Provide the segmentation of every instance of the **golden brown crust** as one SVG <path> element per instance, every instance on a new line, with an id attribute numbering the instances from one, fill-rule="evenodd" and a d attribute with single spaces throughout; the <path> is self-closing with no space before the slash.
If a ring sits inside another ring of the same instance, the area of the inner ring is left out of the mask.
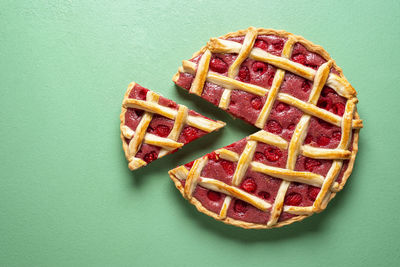
<path id="1" fill-rule="evenodd" d="M 289 38 L 295 42 L 303 45 L 308 51 L 319 54 L 321 56 L 337 71 L 339 77 L 345 80 L 346 85 L 351 93 L 347 100 L 357 102 L 356 92 L 344 76 L 342 70 L 324 49 L 320 46 L 316 45 L 300 36 L 295 35 L 282 30 L 265 29 L 259 28 L 257 31 L 258 35 L 274 35 L 286 38 Z M 248 229 L 263 229 L 274 228 L 284 226 L 304 219 L 313 214 L 302 215 L 298 215 L 288 220 L 271 225 L 250 223 L 237 220 L 230 218 L 221 218 L 220 215 L 210 211 L 203 206 L 200 201 L 199 201 L 193 197 L 188 201 L 197 207 L 197 209 L 205 214 L 225 223 Z M 345 158 L 350 158 L 347 168 L 343 176 L 340 184 L 332 184 L 330 194 L 326 204 L 332 199 L 336 196 L 336 193 L 342 190 L 352 171 L 358 149 L 359 130 L 362 126 L 362 123 L 356 109 L 353 118 L 353 138 L 351 156 L 345 153 Z M 218 39 L 227 39 L 233 37 L 246 36 L 248 29 L 245 30 L 241 30 L 223 35 Z M 178 178 L 170 170 L 169 175 L 174 182 L 176 187 L 181 193 L 185 197 L 184 191 Z M 203 53 L 207 50 L 207 46 L 203 46 L 200 50 L 194 53 L 192 57 L 195 57 Z M 180 72 L 178 71 L 173 77 L 174 82 L 178 81 Z M 326 205 L 324 205 L 313 211 L 320 212 L 326 208 Z"/>
<path id="2" fill-rule="evenodd" d="M 120 121 L 120 127 L 121 133 L 120 138 L 121 136 L 122 145 L 126 159 L 129 161 L 128 144 L 125 139 L 124 135 L 122 134 L 123 130 L 123 126 L 125 125 L 125 114 L 127 110 L 127 108 L 125 108 L 122 104 L 121 108 Z M 135 85 L 137 83 L 133 82 L 129 84 L 127 89 L 124 95 L 123 100 L 128 99 L 129 94 L 132 89 Z M 130 169 L 132 170 L 131 167 Z"/>

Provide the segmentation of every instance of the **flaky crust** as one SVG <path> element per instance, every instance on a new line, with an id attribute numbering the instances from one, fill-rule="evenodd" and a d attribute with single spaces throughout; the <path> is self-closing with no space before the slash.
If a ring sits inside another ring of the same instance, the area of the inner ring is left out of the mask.
<path id="1" fill-rule="evenodd" d="M 199 201 L 193 197 L 188 201 L 195 206 L 197 210 L 219 221 L 232 225 L 248 229 L 265 229 L 276 228 L 291 224 L 292 223 L 300 221 L 312 215 L 299 215 L 285 221 L 277 223 L 271 226 L 267 226 L 266 224 L 260 224 L 244 222 L 227 217 L 224 219 L 220 219 L 218 214 L 210 211 L 203 206 L 200 201 Z M 338 73 L 340 77 L 347 80 L 343 74 L 342 70 L 330 56 L 328 52 L 326 52 L 324 48 L 311 42 L 300 36 L 281 30 L 258 28 L 256 28 L 258 35 L 274 35 L 286 38 L 291 37 L 297 42 L 302 44 L 308 51 L 319 54 L 321 56 L 327 61 L 332 61 L 332 66 Z M 342 190 L 352 172 L 358 150 L 359 129 L 353 129 L 353 134 L 352 151 L 348 166 L 344 174 L 341 182 L 337 191 L 331 193 L 328 203 L 336 196 L 336 193 Z M 181 193 L 183 197 L 185 197 L 184 190 L 178 178 L 170 170 L 169 175 L 176 187 Z M 246 29 L 226 34 L 217 38 L 226 39 L 233 37 L 245 36 L 248 30 Z M 203 53 L 207 50 L 207 46 L 203 46 L 200 50 L 194 53 L 192 57 L 195 57 Z M 179 70 L 172 78 L 173 82 L 177 82 L 179 78 Z M 351 87 L 353 91 L 352 94 L 352 99 L 356 99 L 356 91 Z M 354 119 L 359 119 L 359 115 L 356 109 L 354 115 Z M 320 212 L 326 208 L 326 206 L 321 209 L 317 212 Z"/>
<path id="2" fill-rule="evenodd" d="M 128 143 L 127 143 L 123 134 L 122 135 L 123 129 L 122 127 L 125 125 L 125 114 L 127 110 L 127 108 L 125 108 L 122 104 L 121 108 L 120 119 L 120 129 L 121 133 L 120 137 L 122 142 L 123 151 L 124 149 L 125 158 L 129 161 L 128 147 Z M 131 82 L 128 86 L 123 98 L 123 102 L 128 99 L 130 92 L 132 89 L 136 84 L 135 82 Z M 129 165 L 128 165 L 131 170 L 133 170 Z"/>

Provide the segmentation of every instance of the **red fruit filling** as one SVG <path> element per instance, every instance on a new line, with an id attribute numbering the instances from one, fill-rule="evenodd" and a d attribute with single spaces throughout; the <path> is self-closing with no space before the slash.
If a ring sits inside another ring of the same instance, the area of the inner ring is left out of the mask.
<path id="1" fill-rule="evenodd" d="M 268 83 L 267 83 L 269 87 L 271 87 L 274 79 L 274 75 L 271 75 L 268 80 Z"/>
<path id="2" fill-rule="evenodd" d="M 260 191 L 258 194 L 258 196 L 265 200 L 268 200 L 270 198 L 270 194 L 268 192 L 264 191 Z"/>
<path id="3" fill-rule="evenodd" d="M 267 43 L 264 41 L 260 40 L 256 40 L 255 44 L 254 45 L 254 46 L 264 50 L 268 49 L 267 48 Z"/>
<path id="4" fill-rule="evenodd" d="M 158 125 L 155 130 L 157 135 L 161 137 L 167 137 L 170 131 L 170 128 L 168 126 L 164 125 Z"/>
<path id="5" fill-rule="evenodd" d="M 241 200 L 237 199 L 234 204 L 234 210 L 235 212 L 240 213 L 242 214 L 246 212 L 248 208 L 248 204 L 245 202 Z"/>
<path id="6" fill-rule="evenodd" d="M 183 133 L 185 140 L 186 143 L 188 143 L 194 140 L 198 137 L 198 133 L 196 129 L 192 127 L 186 127 L 185 129 L 184 127 Z"/>
<path id="7" fill-rule="evenodd" d="M 317 140 L 317 144 L 321 146 L 325 146 L 329 144 L 330 142 L 330 138 L 326 136 L 322 136 L 324 135 L 320 136 Z"/>
<path id="8" fill-rule="evenodd" d="M 339 131 L 337 131 L 332 134 L 333 139 L 337 140 L 338 141 L 342 140 L 341 139 L 341 132 Z"/>
<path id="9" fill-rule="evenodd" d="M 257 187 L 256 183 L 255 182 L 252 178 L 247 178 L 249 179 L 244 180 L 241 186 L 242 189 L 250 193 L 254 193 L 256 191 Z"/>
<path id="10" fill-rule="evenodd" d="M 212 201 L 219 201 L 221 198 L 221 194 L 219 192 L 211 191 L 211 190 L 207 192 L 207 197 Z"/>
<path id="11" fill-rule="evenodd" d="M 304 162 L 304 168 L 309 171 L 312 172 L 315 168 L 320 166 L 321 164 L 322 163 L 318 160 L 309 158 L 306 158 Z"/>
<path id="12" fill-rule="evenodd" d="M 254 159 L 257 161 L 262 161 L 266 160 L 266 156 L 262 153 L 260 152 L 256 152 L 254 156 Z"/>
<path id="13" fill-rule="evenodd" d="M 279 124 L 280 123 L 274 120 L 270 120 L 269 122 L 268 120 L 267 126 L 267 130 L 272 133 L 279 134 L 282 132 L 282 126 Z"/>
<path id="14" fill-rule="evenodd" d="M 279 40 L 279 41 L 273 44 L 273 47 L 277 50 L 282 50 L 284 45 L 284 44 L 283 40 Z"/>
<path id="15" fill-rule="evenodd" d="M 315 201 L 315 200 L 317 197 L 320 191 L 320 188 L 315 187 L 311 187 L 311 185 L 308 189 L 308 196 L 310 200 Z"/>
<path id="16" fill-rule="evenodd" d="M 332 100 L 330 98 L 324 97 L 320 97 L 320 99 L 318 101 L 317 106 L 321 108 L 329 111 L 332 107 Z"/>
<path id="17" fill-rule="evenodd" d="M 281 102 L 281 103 L 278 104 L 275 109 L 276 109 L 277 112 L 283 112 L 288 110 L 291 108 L 286 104 Z"/>
<path id="18" fill-rule="evenodd" d="M 282 156 L 282 152 L 278 149 L 270 147 L 268 147 L 265 152 L 265 153 L 267 160 L 274 162 L 279 160 Z"/>
<path id="19" fill-rule="evenodd" d="M 292 58 L 293 61 L 299 63 L 303 65 L 305 65 L 306 61 L 306 57 L 305 56 L 301 54 L 296 54 L 298 55 L 294 55 Z"/>
<path id="20" fill-rule="evenodd" d="M 228 69 L 228 64 L 223 61 L 222 59 L 218 58 L 212 58 L 209 65 L 211 70 L 215 72 L 221 73 L 225 73 Z"/>
<path id="21" fill-rule="evenodd" d="M 223 168 L 228 175 L 233 175 L 235 170 L 234 165 L 232 162 L 225 160 L 221 160 L 220 162 Z"/>
<path id="22" fill-rule="evenodd" d="M 345 105 L 342 103 L 335 103 L 333 106 L 333 113 L 338 114 L 336 115 L 342 116 L 344 114 L 345 110 Z"/>
<path id="23" fill-rule="evenodd" d="M 287 128 L 288 130 L 293 131 L 295 129 L 296 125 L 294 124 L 290 124 Z"/>
<path id="24" fill-rule="evenodd" d="M 136 84 L 133 89 L 133 91 L 132 89 L 129 95 L 129 98 L 134 98 L 140 100 L 146 100 L 147 93 L 149 90 L 145 88 L 140 86 L 141 85 Z"/>
<path id="25" fill-rule="evenodd" d="M 321 93 L 322 96 L 325 97 L 326 97 L 330 94 L 335 94 L 335 91 L 334 90 L 330 88 L 324 87 L 324 88 Z"/>
<path id="26" fill-rule="evenodd" d="M 254 109 L 259 110 L 262 108 L 262 101 L 260 97 L 254 97 L 251 101 L 251 105 Z"/>
<path id="27" fill-rule="evenodd" d="M 185 164 L 184 166 L 188 167 L 189 169 L 193 166 L 194 162 L 195 161 L 191 161 L 191 162 Z"/>
<path id="28" fill-rule="evenodd" d="M 268 67 L 266 63 L 257 61 L 253 63 L 252 68 L 254 72 L 259 72 L 260 75 L 264 74 L 267 70 Z"/>
<path id="29" fill-rule="evenodd" d="M 307 144 L 311 143 L 313 139 L 314 138 L 310 135 L 306 135 L 308 136 L 306 137 L 304 143 Z"/>
<path id="30" fill-rule="evenodd" d="M 305 92 L 309 91 L 311 87 L 311 85 L 309 81 L 308 80 L 304 80 L 302 84 L 302 90 Z"/>
<path id="31" fill-rule="evenodd" d="M 207 154 L 207 158 L 210 160 L 217 160 L 218 158 L 217 154 L 214 152 L 210 152 L 212 153 Z"/>
<path id="32" fill-rule="evenodd" d="M 158 156 L 156 152 L 152 151 L 154 152 L 147 153 L 144 157 L 144 162 L 145 160 L 148 164 L 149 163 L 157 159 Z"/>
<path id="33" fill-rule="evenodd" d="M 250 72 L 248 68 L 249 67 L 243 66 L 242 66 L 239 71 L 238 76 L 239 80 L 243 82 L 249 82 L 250 80 Z"/>
<path id="34" fill-rule="evenodd" d="M 319 119 L 318 120 L 318 124 L 320 124 L 323 128 L 327 129 L 331 129 L 333 126 L 329 123 L 323 120 Z"/>
<path id="35" fill-rule="evenodd" d="M 285 198 L 285 202 L 283 202 L 287 205 L 293 206 L 297 206 L 301 204 L 302 200 L 302 196 L 298 193 L 289 193 Z"/>

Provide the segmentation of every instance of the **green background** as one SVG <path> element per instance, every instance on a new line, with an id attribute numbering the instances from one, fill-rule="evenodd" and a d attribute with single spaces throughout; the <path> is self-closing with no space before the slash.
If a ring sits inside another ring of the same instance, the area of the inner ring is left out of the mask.
<path id="1" fill-rule="evenodd" d="M 157 265 L 186 266 L 231 266 L 248 264 L 252 266 L 399 266 L 399 200 L 399 96 L 400 5 L 398 1 L 330 1 L 326 2 L 250 1 L 161 1 L 157 2 L 109 1 L 3 1 L 0 7 L 0 266 L 153 266 Z M 323 46 L 337 62 L 358 92 L 359 100 L 358 108 L 365 127 L 360 134 L 360 150 L 354 171 L 346 187 L 330 204 L 325 212 L 284 228 L 271 230 L 244 230 L 218 222 L 200 213 L 182 198 L 167 175 L 168 170 L 217 148 L 231 143 L 253 132 L 254 128 L 234 119 L 197 97 L 190 96 L 173 85 L 171 79 L 183 59 L 187 59 L 211 38 L 249 26 L 282 29 L 295 33 Z M 119 137 L 119 116 L 122 99 L 127 86 L 133 80 L 204 114 L 228 122 L 226 129 L 192 143 L 176 154 L 162 159 L 136 172 L 129 171 L 123 154 Z"/>

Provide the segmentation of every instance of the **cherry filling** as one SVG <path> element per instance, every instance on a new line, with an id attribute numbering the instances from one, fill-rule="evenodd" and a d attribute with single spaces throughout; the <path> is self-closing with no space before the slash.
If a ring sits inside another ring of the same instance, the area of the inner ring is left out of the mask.
<path id="1" fill-rule="evenodd" d="M 291 59 L 296 62 L 311 68 L 315 69 L 315 70 L 319 68 L 322 64 L 326 62 L 326 60 L 318 54 L 310 52 L 301 44 L 300 43 L 296 43 L 293 48 L 292 52 L 292 56 Z"/>
<path id="2" fill-rule="evenodd" d="M 324 87 L 323 91 L 322 89 L 321 95 L 318 101 L 317 106 L 333 113 L 340 116 L 343 116 L 345 109 L 346 99 L 340 96 L 332 89 L 328 87 Z"/>
<path id="3" fill-rule="evenodd" d="M 198 138 L 200 136 L 198 135 L 199 131 L 197 129 L 189 126 L 187 126 L 183 129 L 182 133 L 183 137 L 185 143 L 188 143 Z"/>
<path id="4" fill-rule="evenodd" d="M 341 132 L 340 131 L 336 131 L 332 133 L 332 137 L 334 140 L 339 141 L 341 140 Z"/>
<path id="5" fill-rule="evenodd" d="M 149 163 L 157 159 L 158 158 L 158 154 L 156 152 L 152 151 L 152 152 L 145 154 L 143 159 L 148 163 Z"/>
<path id="6" fill-rule="evenodd" d="M 254 97 L 251 101 L 251 105 L 254 109 L 259 110 L 261 109 L 263 105 L 262 102 L 261 98 L 259 97 Z"/>
<path id="7" fill-rule="evenodd" d="M 303 65 L 307 64 L 306 63 L 306 57 L 302 54 L 296 54 L 298 55 L 293 55 L 292 58 L 292 60 Z"/>
<path id="8" fill-rule="evenodd" d="M 315 187 L 311 186 L 309 186 L 308 191 L 308 197 L 311 201 L 315 201 L 315 200 L 317 197 L 320 191 L 320 188 Z"/>
<path id="9" fill-rule="evenodd" d="M 190 162 L 185 164 L 184 166 L 190 169 L 191 169 L 194 163 L 194 161 L 192 161 Z"/>
<path id="10" fill-rule="evenodd" d="M 300 205 L 302 201 L 302 197 L 301 194 L 297 193 L 290 193 L 285 196 L 284 204 L 287 205 L 294 206 L 298 206 Z"/>
<path id="11" fill-rule="evenodd" d="M 311 172 L 317 167 L 321 166 L 321 162 L 320 161 L 316 159 L 306 158 L 304 162 L 304 166 L 305 170 L 309 171 L 310 172 Z"/>
<path id="12" fill-rule="evenodd" d="M 332 108 L 332 106 L 333 104 L 331 99 L 327 97 L 320 97 L 318 101 L 317 106 L 326 110 L 330 111 Z"/>
<path id="13" fill-rule="evenodd" d="M 256 40 L 254 46 L 255 47 L 259 48 L 266 51 L 271 54 L 278 56 L 280 56 L 282 52 L 286 39 L 284 38 L 279 37 L 271 35 L 259 35 Z"/>
<path id="14" fill-rule="evenodd" d="M 326 129 L 330 129 L 334 126 L 329 123 L 323 120 L 319 119 L 317 119 L 318 124 L 322 126 L 322 127 Z"/>
<path id="15" fill-rule="evenodd" d="M 304 92 L 308 92 L 311 88 L 311 84 L 308 80 L 304 80 L 301 87 Z"/>
<path id="16" fill-rule="evenodd" d="M 241 200 L 237 199 L 236 198 L 234 205 L 234 211 L 240 214 L 244 214 L 248 209 L 248 204 L 245 202 Z"/>
<path id="17" fill-rule="evenodd" d="M 273 44 L 273 47 L 277 50 L 282 50 L 284 45 L 284 41 L 282 40 L 278 40 L 277 42 Z"/>
<path id="18" fill-rule="evenodd" d="M 278 135 L 282 133 L 282 127 L 279 122 L 278 122 L 275 120 L 270 120 L 269 122 L 268 120 L 267 126 L 267 130 L 272 133 L 277 134 L 278 134 Z"/>
<path id="19" fill-rule="evenodd" d="M 254 46 L 261 49 L 266 50 L 268 45 L 267 42 L 266 42 L 262 40 L 256 40 Z"/>
<path id="20" fill-rule="evenodd" d="M 253 71 L 256 72 L 260 75 L 264 74 L 267 71 L 268 67 L 266 63 L 257 61 L 253 63 L 252 66 Z"/>
<path id="21" fill-rule="evenodd" d="M 257 185 L 253 178 L 248 178 L 242 182 L 241 187 L 244 190 L 250 193 L 254 193 L 256 191 L 257 187 Z"/>
<path id="22" fill-rule="evenodd" d="M 266 155 L 265 157 L 264 153 L 259 152 L 255 152 L 254 157 L 255 160 L 258 161 L 262 162 L 266 160 Z"/>
<path id="23" fill-rule="evenodd" d="M 240 81 L 248 83 L 250 80 L 250 72 L 248 68 L 249 67 L 243 66 L 239 69 L 238 78 Z"/>
<path id="24" fill-rule="evenodd" d="M 130 98 L 134 98 L 140 100 L 146 100 L 147 93 L 149 90 L 137 84 L 135 84 L 135 85 L 130 92 L 128 97 Z"/>
<path id="25" fill-rule="evenodd" d="M 225 160 L 220 160 L 220 163 L 224 170 L 228 175 L 233 175 L 235 170 L 235 167 L 233 163 L 229 161 Z"/>
<path id="26" fill-rule="evenodd" d="M 220 73 L 224 73 L 227 72 L 229 67 L 227 63 L 225 63 L 222 59 L 215 57 L 213 58 L 212 58 L 210 62 L 209 67 L 212 71 Z"/>
<path id="27" fill-rule="evenodd" d="M 264 152 L 266 156 L 267 160 L 274 162 L 279 160 L 282 156 L 282 152 L 278 149 L 276 148 L 268 147 L 266 151 Z"/>
<path id="28" fill-rule="evenodd" d="M 259 197 L 265 200 L 269 200 L 270 198 L 270 193 L 269 193 L 265 191 L 260 191 L 258 194 Z"/>
<path id="29" fill-rule="evenodd" d="M 266 98 L 265 96 L 257 96 L 253 94 L 240 90 L 231 90 L 230 104 L 227 111 L 231 114 L 238 118 L 241 118 L 249 123 L 254 124 L 256 121 L 262 108 L 264 105 Z"/>
<path id="30" fill-rule="evenodd" d="M 221 194 L 218 192 L 212 191 L 210 189 L 207 193 L 207 197 L 212 201 L 219 201 L 221 198 Z"/>
<path id="31" fill-rule="evenodd" d="M 335 103 L 333 106 L 333 113 L 334 113 L 340 116 L 344 116 L 343 115 L 345 111 L 345 105 L 342 103 Z"/>
<path id="32" fill-rule="evenodd" d="M 322 120 L 321 119 L 317 119 L 313 117 L 310 121 L 308 132 L 304 143 L 316 147 L 320 147 L 332 149 L 337 147 L 339 145 L 341 138 L 341 129 L 338 127 Z"/>
<path id="33" fill-rule="evenodd" d="M 319 136 L 317 140 L 317 144 L 320 146 L 326 146 L 330 143 L 331 139 L 331 138 L 326 136 L 320 135 L 322 136 Z"/>
<path id="34" fill-rule="evenodd" d="M 216 153 L 214 152 L 210 152 L 212 153 L 207 154 L 207 158 L 210 160 L 218 160 L 218 157 Z"/>
<path id="35" fill-rule="evenodd" d="M 307 135 L 305 139 L 304 144 L 310 144 L 312 142 L 313 138 L 311 135 Z"/>
<path id="36" fill-rule="evenodd" d="M 284 103 L 280 102 L 279 102 L 276 107 L 277 108 L 275 108 L 277 112 L 281 113 L 290 109 L 288 105 Z"/>

